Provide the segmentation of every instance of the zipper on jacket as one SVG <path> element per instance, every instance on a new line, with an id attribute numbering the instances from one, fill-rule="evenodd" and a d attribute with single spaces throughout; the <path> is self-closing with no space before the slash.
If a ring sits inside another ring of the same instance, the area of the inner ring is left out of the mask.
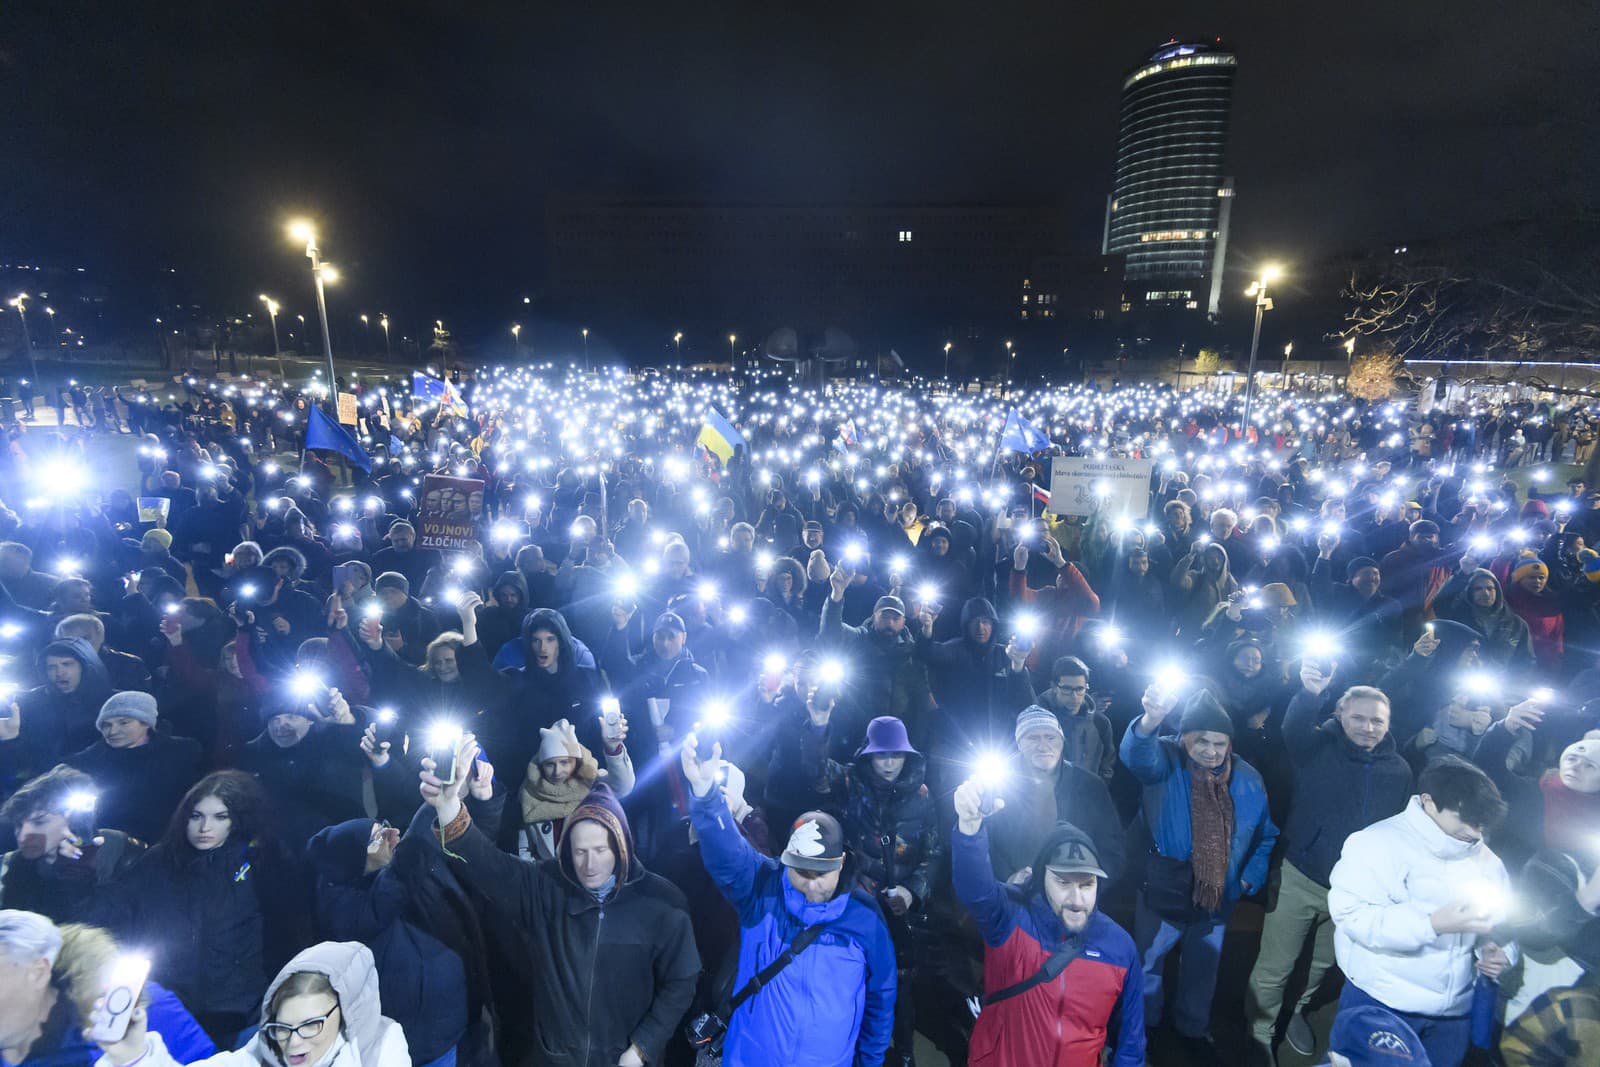
<path id="1" fill-rule="evenodd" d="M 585 1009 L 584 1024 L 586 1035 L 583 1063 L 587 1067 L 591 1059 L 593 1028 L 590 1024 L 592 1012 L 592 998 L 596 975 L 599 948 L 601 941 L 605 911 L 603 904 L 599 907 L 593 947 Z"/>

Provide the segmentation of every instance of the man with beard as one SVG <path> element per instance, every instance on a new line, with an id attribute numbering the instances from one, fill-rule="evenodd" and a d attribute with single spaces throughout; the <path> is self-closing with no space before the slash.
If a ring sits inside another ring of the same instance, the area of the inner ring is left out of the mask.
<path id="1" fill-rule="evenodd" d="M 1111 1062 L 1118 1067 L 1137 1067 L 1144 1063 L 1145 1046 L 1142 975 L 1131 936 L 1097 909 L 1099 885 L 1107 876 L 1089 836 L 1068 822 L 1058 823 L 1044 843 L 1021 893 L 1002 884 L 991 874 L 984 812 L 1003 809 L 1003 799 L 987 797 L 978 780 L 968 780 L 955 791 L 956 826 L 952 839 L 952 878 L 956 895 L 974 919 L 984 939 L 984 1004 L 969 1045 L 968 1063 L 1012 1067 L 1039 1064 L 1097 1065 L 1102 1063 L 1112 1017 L 1120 1008 L 1120 1025 Z"/>
<path id="2" fill-rule="evenodd" d="M 91 841 L 78 841 L 68 825 L 74 813 L 86 810 L 92 819 L 96 785 L 88 775 L 62 765 L 25 784 L 0 809 L 0 822 L 12 828 L 19 847 L 0 858 L 0 908 L 35 911 L 58 923 L 87 921 L 98 892 L 127 869 L 145 847 L 116 830 L 96 830 Z"/>

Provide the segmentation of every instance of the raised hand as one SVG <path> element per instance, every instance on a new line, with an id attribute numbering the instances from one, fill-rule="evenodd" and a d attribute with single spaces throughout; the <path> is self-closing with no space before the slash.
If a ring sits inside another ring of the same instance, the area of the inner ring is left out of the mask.
<path id="1" fill-rule="evenodd" d="M 716 785 L 717 771 L 721 756 L 721 743 L 714 744 L 708 757 L 703 759 L 699 756 L 697 736 L 692 732 L 685 737 L 680 750 L 680 758 L 684 779 L 690 786 L 695 796 L 705 798 Z"/>

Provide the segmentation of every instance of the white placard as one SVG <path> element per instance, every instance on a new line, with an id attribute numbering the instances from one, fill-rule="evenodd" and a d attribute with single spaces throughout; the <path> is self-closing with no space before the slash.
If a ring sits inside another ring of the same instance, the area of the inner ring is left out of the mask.
<path id="1" fill-rule="evenodd" d="M 1141 519 L 1148 515 L 1152 460 L 1123 458 L 1054 457 L 1052 461 L 1049 511 L 1057 515 L 1086 516 L 1094 512 L 1097 501 L 1108 516 Z"/>

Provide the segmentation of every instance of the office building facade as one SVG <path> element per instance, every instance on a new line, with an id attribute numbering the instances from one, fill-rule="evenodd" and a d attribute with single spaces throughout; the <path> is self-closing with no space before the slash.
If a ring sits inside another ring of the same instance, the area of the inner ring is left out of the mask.
<path id="1" fill-rule="evenodd" d="M 1124 257 L 1125 295 L 1131 311 L 1174 310 L 1218 315 L 1234 188 L 1225 171 L 1236 63 L 1234 52 L 1218 42 L 1169 42 L 1151 53 L 1127 75 L 1123 83 L 1115 174 L 1105 216 L 1103 252 Z"/>

